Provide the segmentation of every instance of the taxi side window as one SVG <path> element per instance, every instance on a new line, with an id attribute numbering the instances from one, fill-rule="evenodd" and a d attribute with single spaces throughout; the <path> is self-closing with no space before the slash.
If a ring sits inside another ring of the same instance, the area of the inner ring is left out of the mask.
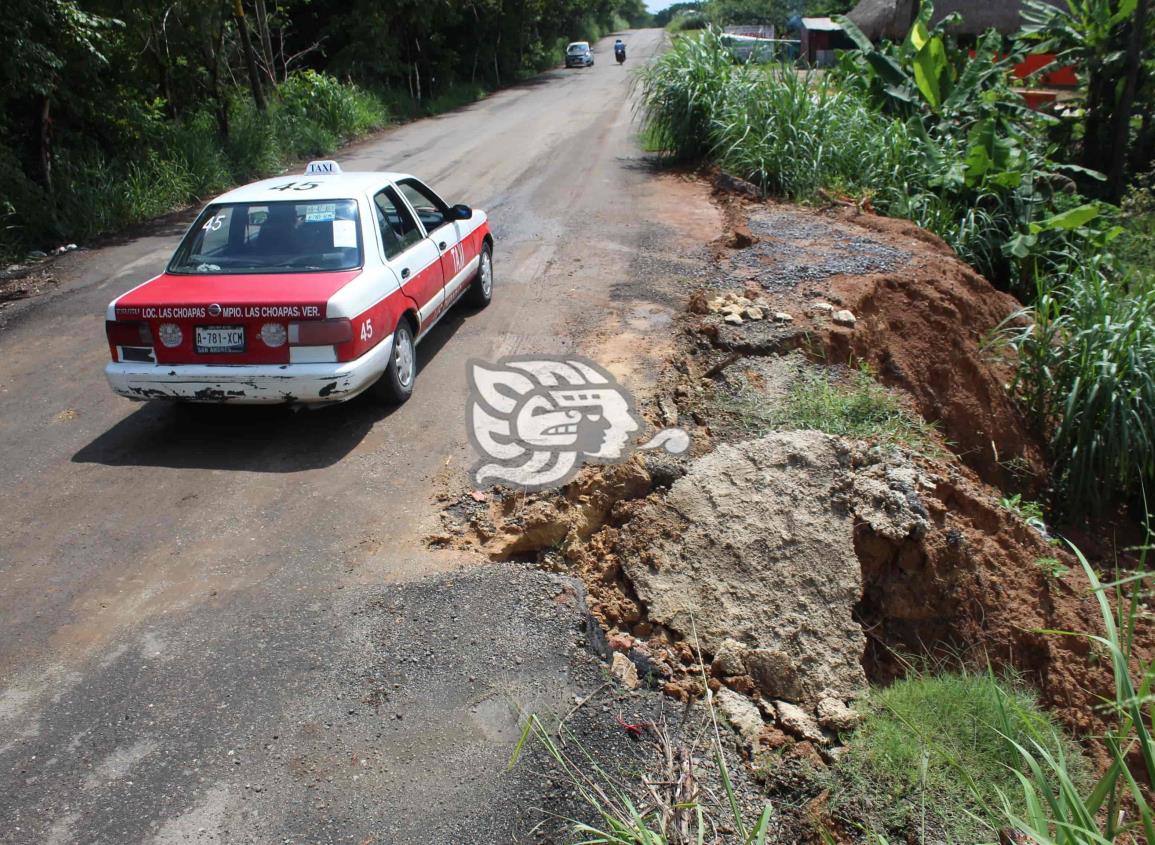
<path id="1" fill-rule="evenodd" d="M 421 233 L 416 221 L 391 188 L 387 188 L 375 195 L 374 202 L 378 224 L 380 228 L 386 260 L 391 259 L 397 256 L 411 245 L 421 240 Z"/>
<path id="2" fill-rule="evenodd" d="M 431 232 L 448 222 L 448 206 L 430 190 L 414 180 L 405 180 L 398 183 L 399 188 L 412 207 L 416 210 L 427 232 Z"/>

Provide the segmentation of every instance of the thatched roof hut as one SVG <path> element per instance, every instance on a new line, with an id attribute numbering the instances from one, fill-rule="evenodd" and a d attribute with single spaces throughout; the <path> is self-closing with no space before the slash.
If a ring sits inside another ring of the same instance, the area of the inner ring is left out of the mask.
<path id="1" fill-rule="evenodd" d="M 951 14 L 958 12 L 963 20 L 950 31 L 962 35 L 978 35 L 992 28 L 1003 34 L 1012 34 L 1021 28 L 1021 0 L 1012 0 L 967 2 L 967 0 L 937 0 L 932 21 L 936 23 Z M 917 13 L 919 0 L 861 0 L 848 16 L 872 41 L 886 38 L 897 40 L 905 37 Z M 1057 6 L 1062 4 L 1062 0 L 1046 0 Z"/>

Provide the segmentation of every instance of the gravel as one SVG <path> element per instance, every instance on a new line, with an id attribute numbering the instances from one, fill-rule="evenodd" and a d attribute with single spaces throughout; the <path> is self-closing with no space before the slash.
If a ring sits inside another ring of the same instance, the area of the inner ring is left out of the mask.
<path id="1" fill-rule="evenodd" d="M 891 271 L 910 258 L 909 254 L 862 235 L 850 235 L 838 227 L 817 218 L 772 209 L 752 211 L 748 225 L 759 241 L 750 247 L 736 252 L 731 257 L 731 268 L 736 274 L 755 281 L 768 291 L 784 290 L 805 282 L 815 282 L 839 275 L 862 275 Z"/>

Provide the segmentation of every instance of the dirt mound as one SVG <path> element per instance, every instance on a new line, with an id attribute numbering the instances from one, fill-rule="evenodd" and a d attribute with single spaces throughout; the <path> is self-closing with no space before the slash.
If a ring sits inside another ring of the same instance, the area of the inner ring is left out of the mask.
<path id="1" fill-rule="evenodd" d="M 668 491 L 650 491 L 651 477 L 641 462 L 588 470 L 561 494 L 506 498 L 479 505 L 469 524 L 483 525 L 491 557 L 535 557 L 548 567 L 579 575 L 590 590 L 590 611 L 606 627 L 609 646 L 634 660 L 642 680 L 680 698 L 702 694 L 692 636 L 696 626 L 714 686 L 719 682 L 766 704 L 775 699 L 801 703 L 812 714 L 824 698 L 849 701 L 867 682 L 884 683 L 906 672 L 911 658 L 1020 671 L 1067 727 L 1089 736 L 1103 729 L 1100 698 L 1111 693 L 1110 667 L 1093 655 L 1086 639 L 1041 633 L 1045 630 L 1099 632 L 1102 626 L 1085 578 L 1070 557 L 996 501 L 986 487 L 956 466 L 810 432 L 777 432 L 752 441 L 722 446 L 695 461 Z M 1137 642 L 1151 643 L 1155 632 L 1145 619 L 1137 632 Z M 764 707 L 768 721 L 782 720 Z"/>
<path id="2" fill-rule="evenodd" d="M 794 316 L 789 326 L 763 324 L 727 325 L 712 317 L 702 321 L 701 330 L 717 347 L 749 354 L 768 354 L 799 347 L 831 363 L 867 362 L 885 384 L 907 391 L 923 418 L 938 423 L 960 458 L 986 481 L 1003 489 L 1033 490 L 1042 485 L 1044 461 L 1040 443 L 1005 387 L 1011 377 L 1010 369 L 987 354 L 984 344 L 999 324 L 1020 307 L 1014 298 L 1001 292 L 959 260 L 942 241 L 909 222 L 845 210 L 824 215 L 787 206 L 747 206 L 747 225 L 756 233 L 769 229 L 775 237 L 762 236 L 754 247 L 730 251 L 720 262 L 731 288 L 756 282 L 772 296 L 774 308 Z M 844 309 L 854 317 L 852 325 L 841 325 L 831 317 Z M 733 226 L 741 222 L 732 204 L 727 216 Z"/>

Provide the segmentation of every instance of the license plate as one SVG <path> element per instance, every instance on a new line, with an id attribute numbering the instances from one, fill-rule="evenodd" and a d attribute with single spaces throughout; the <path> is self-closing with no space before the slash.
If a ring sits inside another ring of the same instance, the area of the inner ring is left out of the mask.
<path id="1" fill-rule="evenodd" d="M 240 326 L 197 326 L 195 330 L 195 344 L 197 353 L 226 353 L 243 352 L 245 347 L 244 340 L 244 328 Z"/>

